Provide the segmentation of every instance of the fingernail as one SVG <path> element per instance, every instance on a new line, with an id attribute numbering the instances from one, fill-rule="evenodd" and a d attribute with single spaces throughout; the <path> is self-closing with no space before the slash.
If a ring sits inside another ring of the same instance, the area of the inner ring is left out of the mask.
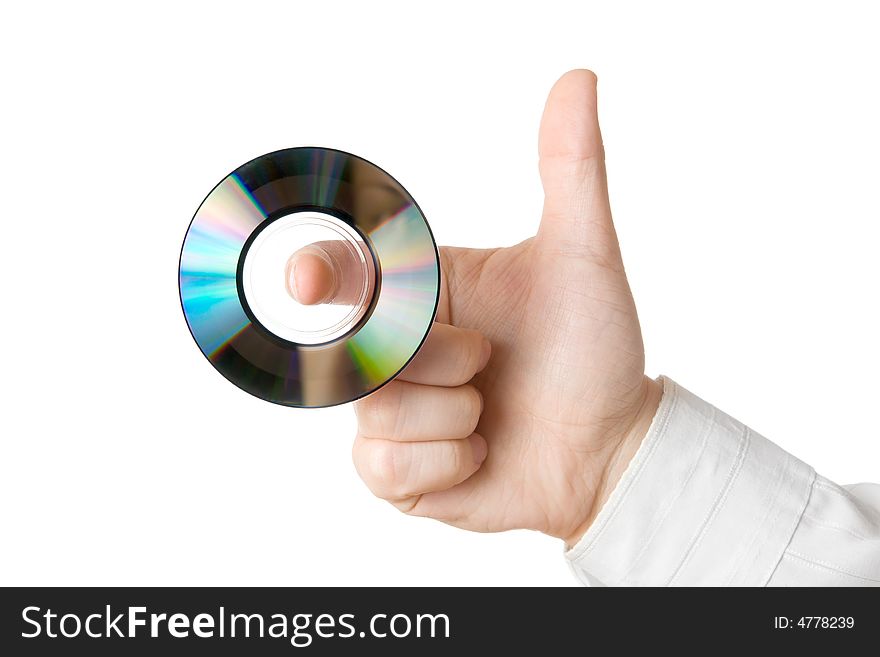
<path id="1" fill-rule="evenodd" d="M 480 465 L 486 458 L 488 451 L 488 446 L 484 438 L 476 434 L 472 434 L 469 438 L 471 445 L 473 458 L 476 465 Z"/>
<path id="2" fill-rule="evenodd" d="M 490 357 L 491 353 L 491 343 L 485 338 L 483 338 L 482 348 L 481 353 L 480 362 L 478 368 L 478 372 L 483 370 L 486 366 Z"/>

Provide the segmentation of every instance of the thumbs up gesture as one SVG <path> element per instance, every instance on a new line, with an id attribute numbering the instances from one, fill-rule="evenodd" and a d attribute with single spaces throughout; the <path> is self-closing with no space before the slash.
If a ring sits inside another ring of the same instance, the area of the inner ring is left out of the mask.
<path id="1" fill-rule="evenodd" d="M 441 252 L 443 283 L 437 320 L 419 353 L 397 379 L 355 405 L 359 426 L 353 451 L 356 468 L 369 488 L 407 514 L 430 517 L 474 531 L 500 531 L 517 528 L 535 529 L 574 544 L 588 528 L 638 448 L 658 407 L 660 386 L 644 375 L 644 350 L 635 306 L 626 278 L 610 209 L 597 107 L 595 74 L 577 69 L 564 75 L 551 90 L 541 123 L 539 143 L 540 173 L 546 198 L 537 235 L 513 247 L 493 249 L 443 248 Z M 290 291 L 303 303 L 344 302 L 345 261 L 314 244 L 293 256 L 288 270 Z"/>

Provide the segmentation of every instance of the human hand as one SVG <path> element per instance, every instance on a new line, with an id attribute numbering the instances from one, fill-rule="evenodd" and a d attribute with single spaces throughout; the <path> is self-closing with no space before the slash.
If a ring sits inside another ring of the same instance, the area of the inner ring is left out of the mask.
<path id="1" fill-rule="evenodd" d="M 644 375 L 644 352 L 637 314 L 624 271 L 610 210 L 596 103 L 596 78 L 590 71 L 578 70 L 565 74 L 552 89 L 542 118 L 539 141 L 540 173 L 546 195 L 538 234 L 514 247 L 493 249 L 441 248 L 442 286 L 436 322 L 418 354 L 398 378 L 354 405 L 359 423 L 352 456 L 359 474 L 373 492 L 407 514 L 430 517 L 474 531 L 499 531 L 517 528 L 535 529 L 574 544 L 591 524 L 646 434 L 661 397 L 659 385 Z M 344 300 L 344 256 L 312 245 L 294 255 L 288 270 L 290 288 L 302 304 Z"/>

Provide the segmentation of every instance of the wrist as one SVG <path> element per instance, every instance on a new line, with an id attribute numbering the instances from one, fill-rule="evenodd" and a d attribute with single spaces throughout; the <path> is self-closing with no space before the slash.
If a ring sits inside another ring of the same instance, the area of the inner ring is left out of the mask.
<path id="1" fill-rule="evenodd" d="M 663 385 L 645 375 L 642 393 L 633 413 L 629 417 L 627 424 L 622 428 L 620 440 L 609 454 L 606 464 L 595 491 L 591 506 L 587 515 L 564 540 L 567 546 L 574 546 L 586 532 L 592 524 L 616 487 L 626 469 L 638 450 L 647 434 L 660 403 L 663 393 Z"/>

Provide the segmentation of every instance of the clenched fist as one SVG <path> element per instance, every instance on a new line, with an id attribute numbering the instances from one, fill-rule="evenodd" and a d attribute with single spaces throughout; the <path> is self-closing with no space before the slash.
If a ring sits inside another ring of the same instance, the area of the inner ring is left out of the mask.
<path id="1" fill-rule="evenodd" d="M 355 404 L 359 428 L 353 451 L 355 466 L 370 489 L 405 513 L 433 518 L 474 531 L 499 531 L 517 528 L 535 529 L 574 544 L 592 522 L 644 437 L 659 403 L 660 386 L 644 375 L 644 351 L 636 310 L 627 282 L 609 206 L 602 143 L 597 116 L 595 75 L 578 69 L 563 76 L 550 92 L 540 129 L 539 156 L 545 203 L 537 235 L 511 248 L 485 249 L 441 248 L 442 285 L 437 320 L 419 353 L 397 379 Z M 318 243 L 293 254 L 288 271 L 290 292 L 302 303 L 345 302 L 345 255 Z"/>

